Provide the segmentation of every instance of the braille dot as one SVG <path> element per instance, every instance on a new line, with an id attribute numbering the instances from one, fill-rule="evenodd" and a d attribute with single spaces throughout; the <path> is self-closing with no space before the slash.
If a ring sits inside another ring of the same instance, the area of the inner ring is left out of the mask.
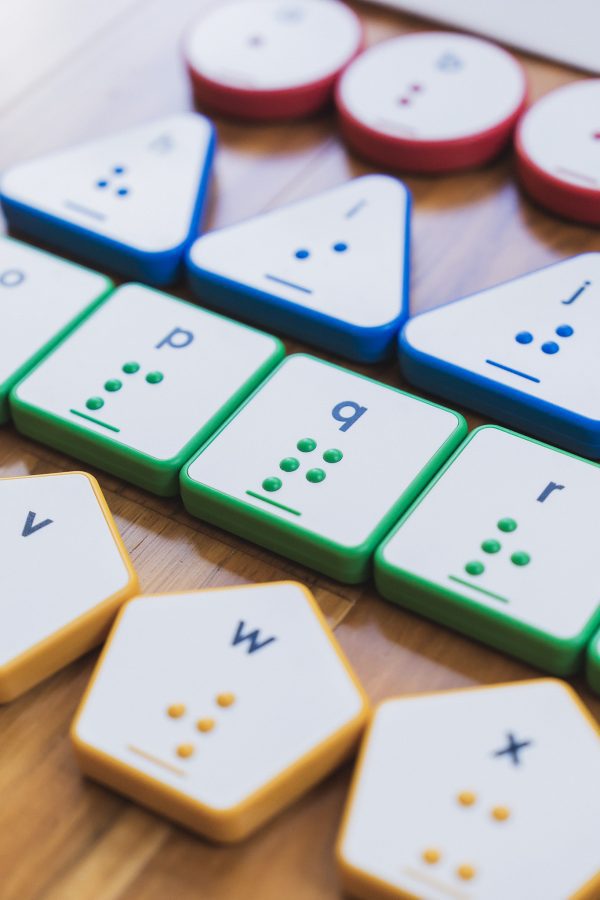
<path id="1" fill-rule="evenodd" d="M 410 87 L 411 91 L 416 92 L 420 92 L 423 90 L 422 85 L 418 84 L 412 84 Z"/>
<path id="2" fill-rule="evenodd" d="M 543 343 L 541 349 L 546 354 L 552 355 L 558 352 L 560 348 L 556 342 L 552 341 L 548 341 Z"/>
<path id="3" fill-rule="evenodd" d="M 306 474 L 306 479 L 311 483 L 319 483 L 326 479 L 326 473 L 322 469 L 318 468 L 314 468 L 309 470 Z"/>
<path id="4" fill-rule="evenodd" d="M 410 105 L 410 99 L 406 97 L 405 97 L 398 98 L 398 102 L 397 100 L 398 105 L 400 105 L 405 106 Z"/>
<path id="5" fill-rule="evenodd" d="M 482 562 L 476 561 L 471 561 L 465 565 L 465 571 L 469 574 L 475 576 L 479 575 L 483 573 L 485 568 Z"/>
<path id="6" fill-rule="evenodd" d="M 304 438 L 299 440 L 296 446 L 298 450 L 305 453 L 314 451 L 316 449 L 317 445 L 315 440 L 310 438 Z"/>
<path id="7" fill-rule="evenodd" d="M 86 402 L 86 407 L 91 410 L 97 410 L 103 407 L 104 403 L 103 399 L 99 397 L 91 397 Z"/>
<path id="8" fill-rule="evenodd" d="M 115 166 L 113 169 L 114 174 L 115 174 L 119 175 L 124 173 L 125 171 L 125 167 L 121 166 Z"/>
<path id="9" fill-rule="evenodd" d="M 497 806 L 492 809 L 491 815 L 494 819 L 498 821 L 506 821 L 510 816 L 510 811 L 507 807 L 503 806 Z"/>
<path id="10" fill-rule="evenodd" d="M 475 804 L 477 798 L 475 793 L 471 791 L 466 790 L 458 794 L 457 799 L 460 805 L 467 807 L 469 807 Z"/>
<path id="11" fill-rule="evenodd" d="M 556 334 L 561 337 L 569 337 L 573 335 L 574 329 L 570 325 L 561 325 L 556 328 Z"/>
<path id="12" fill-rule="evenodd" d="M 189 743 L 181 744 L 177 747 L 177 755 L 180 757 L 185 759 L 191 757 L 193 754 L 195 749 L 193 745 Z"/>
<path id="13" fill-rule="evenodd" d="M 428 848 L 422 852 L 422 857 L 425 862 L 429 864 L 436 864 L 440 860 L 441 856 L 440 851 L 434 848 Z"/>
<path id="14" fill-rule="evenodd" d="M 337 243 L 333 245 L 333 250 L 338 253 L 342 253 L 346 251 L 348 248 L 348 244 L 344 242 L 337 242 Z"/>
<path id="15" fill-rule="evenodd" d="M 292 457 L 288 457 L 281 460 L 279 466 L 281 470 L 287 472 L 291 472 L 296 471 L 299 467 L 299 462 L 296 458 Z"/>
<path id="16" fill-rule="evenodd" d="M 111 379 L 106 381 L 104 385 L 104 389 L 109 392 L 115 392 L 119 390 L 122 386 L 122 382 L 117 379 Z"/>
<path id="17" fill-rule="evenodd" d="M 458 867 L 457 872 L 458 877 L 463 880 L 468 881 L 473 879 L 476 873 L 474 867 L 468 864 L 464 864 Z"/>
<path id="18" fill-rule="evenodd" d="M 225 708 L 229 707 L 234 704 L 236 699 L 234 694 L 229 692 L 225 692 L 217 694 L 216 701 L 220 707 Z"/>
<path id="19" fill-rule="evenodd" d="M 120 196 L 124 196 L 128 195 L 129 191 L 129 189 L 124 187 L 120 187 L 122 188 L 117 189 L 116 193 Z"/>
<path id="20" fill-rule="evenodd" d="M 594 140 L 600 140 L 600 131 L 593 133 L 594 134 L 592 136 Z"/>
<path id="21" fill-rule="evenodd" d="M 186 710 L 186 706 L 182 703 L 176 703 L 170 705 L 167 710 L 168 716 L 175 719 L 180 718 L 185 714 Z"/>
<path id="22" fill-rule="evenodd" d="M 508 518 L 503 518 L 497 522 L 497 526 L 500 531 L 507 533 L 514 532 L 517 528 L 517 524 L 515 520 L 507 517 Z"/>
<path id="23" fill-rule="evenodd" d="M 262 483 L 262 488 L 266 491 L 270 492 L 274 492 L 278 490 L 282 487 L 282 481 L 278 478 L 273 476 L 264 479 Z"/>
<path id="24" fill-rule="evenodd" d="M 520 566 L 524 566 L 529 563 L 531 558 L 529 554 L 524 551 L 515 551 L 511 556 L 511 560 L 515 565 Z"/>
<path id="25" fill-rule="evenodd" d="M 131 361 L 126 363 L 122 367 L 122 371 L 127 374 L 133 374 L 140 370 L 140 365 L 136 362 Z"/>
<path id="26" fill-rule="evenodd" d="M 295 257 L 298 259 L 302 260 L 307 258 L 311 255 L 307 249 L 301 249 L 303 248 L 299 249 L 295 252 Z"/>
<path id="27" fill-rule="evenodd" d="M 211 718 L 202 718 L 197 721 L 196 726 L 197 730 L 203 733 L 207 733 L 213 730 L 215 726 L 215 720 Z"/>
<path id="28" fill-rule="evenodd" d="M 489 539 L 482 542 L 481 549 L 485 552 L 490 554 L 494 554 L 498 552 L 501 548 L 500 542 L 494 539 Z"/>
<path id="29" fill-rule="evenodd" d="M 161 382 L 164 378 L 163 373 L 159 371 L 152 371 L 147 374 L 145 379 L 147 383 L 152 384 L 157 384 Z"/>
<path id="30" fill-rule="evenodd" d="M 526 331 L 522 331 L 517 334 L 515 338 L 516 341 L 521 344 L 530 344 L 533 340 L 533 336 L 530 332 Z"/>
<path id="31" fill-rule="evenodd" d="M 334 448 L 326 450 L 323 454 L 323 460 L 328 463 L 333 464 L 339 462 L 343 457 L 343 453 L 338 449 L 332 449 Z"/>
<path id="32" fill-rule="evenodd" d="M 108 181 L 104 179 L 101 179 L 96 182 L 96 186 L 99 188 L 106 188 L 108 185 Z"/>

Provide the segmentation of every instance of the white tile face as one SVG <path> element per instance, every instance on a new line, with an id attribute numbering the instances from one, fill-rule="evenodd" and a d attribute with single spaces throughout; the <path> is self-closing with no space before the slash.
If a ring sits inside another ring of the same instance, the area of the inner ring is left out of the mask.
<path id="1" fill-rule="evenodd" d="M 363 327 L 372 327 L 387 324 L 400 314 L 403 300 L 405 271 L 408 261 L 404 257 L 408 195 L 405 187 L 396 179 L 381 175 L 372 175 L 355 179 L 342 186 L 235 226 L 202 236 L 191 249 L 191 262 L 207 272 L 317 312 Z"/>
<path id="2" fill-rule="evenodd" d="M 600 825 L 600 742 L 598 734 L 561 682 L 550 680 L 389 701 L 376 714 L 341 850 L 346 862 L 394 886 L 401 896 L 416 896 L 433 900 L 505 900 L 509 897 L 519 900 L 565 900 L 598 874 L 598 832 Z M 462 805 L 458 797 L 465 791 L 475 796 L 472 805 Z M 438 851 L 439 861 L 427 863 L 422 856 L 428 850 Z M 474 873 L 471 879 L 460 878 L 458 868 L 469 865 Z M 504 820 L 493 815 L 500 807 L 509 812 Z"/>
<path id="3" fill-rule="evenodd" d="M 10 200 L 21 203 L 97 234 L 144 252 L 155 253 L 175 248 L 187 239 L 210 144 L 212 129 L 207 119 L 199 115 L 189 113 L 168 117 L 119 134 L 81 145 L 15 166 L 4 174 L 1 184 L 2 192 Z"/>
<path id="4" fill-rule="evenodd" d="M 600 322 L 598 314 L 600 295 L 600 253 L 583 254 L 416 317 L 406 324 L 404 335 L 412 348 L 538 399 L 544 400 L 591 419 L 600 419 L 600 358 L 597 351 L 597 338 Z"/>
<path id="5" fill-rule="evenodd" d="M 202 76 L 233 88 L 262 91 L 301 87 L 331 75 L 347 62 L 358 49 L 361 41 L 361 32 L 358 20 L 344 5 L 333 0 L 236 0 L 214 6 L 209 14 L 202 17 L 191 33 L 186 45 L 188 60 Z"/>
<path id="6" fill-rule="evenodd" d="M 341 369 L 304 356 L 291 356 L 188 468 L 189 477 L 278 519 L 347 547 L 361 545 L 444 442 L 454 434 L 459 423 L 458 416 Z M 280 461 L 294 459 L 300 464 L 292 471 L 281 470 Z M 277 490 L 265 488 L 265 480 L 275 478 L 282 484 Z M 328 451 L 336 451 L 337 462 L 327 462 Z M 298 449 L 298 442 L 309 440 L 308 449 Z M 313 482 L 306 476 L 317 473 Z"/>
<path id="7" fill-rule="evenodd" d="M 573 83 L 552 92 L 540 99 L 527 113 L 520 125 L 519 135 L 522 148 L 531 161 L 547 173 L 562 182 L 590 190 L 597 190 L 600 204 L 600 127 L 599 123 L 600 95 L 600 78 Z"/>
<path id="8" fill-rule="evenodd" d="M 363 700 L 308 602 L 305 593 L 298 585 L 283 583 L 224 590 L 140 598 L 127 605 L 76 727 L 79 740 L 212 808 L 223 810 L 241 803 L 359 715 Z M 213 719 L 213 730 L 201 734 L 196 726 L 199 719 Z M 186 711 L 177 719 L 167 713 L 173 704 L 182 704 Z M 233 702 L 225 708 L 216 699 L 222 693 L 233 694 Z M 177 748 L 190 743 L 193 753 L 182 759 Z"/>
<path id="9" fill-rule="evenodd" d="M 275 352 L 278 345 L 275 339 L 162 293 L 137 285 L 126 285 L 118 290 L 54 353 L 43 362 L 17 389 L 17 396 L 24 403 L 118 443 L 162 460 L 172 459 Z M 99 397 L 103 406 L 88 409 L 87 401 Z M 139 368 L 133 372 L 123 372 L 123 366 L 134 362 Z M 105 386 L 113 380 L 122 385 L 117 391 Z"/>
<path id="10" fill-rule="evenodd" d="M 481 607 L 563 639 L 578 634 L 600 608 L 600 564 L 595 522 L 600 496 L 600 467 L 493 427 L 478 432 L 384 548 L 386 562 L 451 591 L 458 592 Z M 465 567 L 474 562 L 485 566 L 481 574 L 470 574 Z M 492 553 L 481 548 L 484 541 L 496 541 L 501 547 Z M 530 560 L 522 565 L 511 561 L 512 555 L 525 552 Z M 511 519 L 517 527 L 507 533 L 497 523 Z"/>
<path id="11" fill-rule="evenodd" d="M 407 140 L 438 141 L 454 140 L 481 133 L 501 123 L 514 114 L 523 100 L 525 89 L 524 77 L 521 68 L 509 54 L 492 44 L 466 35 L 431 32 L 399 37 L 377 45 L 358 58 L 344 74 L 340 83 L 340 99 L 353 117 L 380 133 Z"/>
<path id="12" fill-rule="evenodd" d="M 89 480 L 79 472 L 62 475 L 0 479 L 0 541 L 3 548 L 3 560 L 0 569 L 0 613 L 3 623 L 0 633 L 0 667 L 128 586 L 129 574 Z"/>
<path id="13" fill-rule="evenodd" d="M 106 277 L 87 269 L 74 265 L 15 240 L 3 236 L 0 240 L 0 303 L 1 317 L 0 340 L 0 385 L 8 381 L 14 373 L 24 365 L 109 287 Z"/>

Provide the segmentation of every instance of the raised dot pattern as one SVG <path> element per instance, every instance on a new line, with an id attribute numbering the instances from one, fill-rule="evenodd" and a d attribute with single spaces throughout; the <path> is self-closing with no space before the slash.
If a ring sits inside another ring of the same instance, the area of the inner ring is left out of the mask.
<path id="1" fill-rule="evenodd" d="M 202 734 L 210 734 L 216 727 L 216 720 L 211 716 L 204 716 L 195 721 L 195 727 L 196 731 Z M 166 707 L 166 713 L 169 718 L 175 720 L 184 719 L 187 713 L 187 708 L 185 704 L 180 702 L 175 702 Z M 175 746 L 175 754 L 181 759 L 189 759 L 196 753 L 196 746 L 191 742 L 187 741 L 183 741 Z M 216 705 L 222 709 L 227 709 L 233 706 L 236 702 L 236 697 L 234 693 L 230 692 L 220 692 L 215 696 L 214 701 Z"/>
<path id="2" fill-rule="evenodd" d="M 328 475 L 322 467 L 310 467 L 305 475 L 306 480 L 313 485 L 323 482 Z M 288 456 L 279 461 L 279 469 L 286 473 L 293 473 L 300 468 L 300 460 L 294 456 Z M 302 454 L 313 453 L 317 449 L 317 443 L 312 437 L 305 437 L 297 440 L 296 449 Z M 322 454 L 323 461 L 330 465 L 335 465 L 343 459 L 343 452 L 337 448 L 328 448 Z M 262 489 L 271 493 L 280 490 L 283 485 L 282 479 L 276 476 L 267 476 L 262 483 Z"/>
<path id="3" fill-rule="evenodd" d="M 540 350 L 547 355 L 553 355 L 559 352 L 560 346 L 558 342 L 553 339 L 542 342 Z M 522 345 L 530 345 L 534 340 L 534 335 L 526 330 L 518 332 L 515 336 L 515 341 Z M 570 338 L 574 333 L 574 328 L 568 324 L 561 324 L 555 328 L 555 334 L 561 338 Z"/>
<path id="4" fill-rule="evenodd" d="M 123 386 L 123 382 L 118 378 L 110 378 L 105 381 L 103 388 L 107 393 L 114 393 L 119 391 Z M 127 361 L 122 365 L 121 370 L 125 375 L 133 375 L 140 371 L 140 364 L 135 361 Z M 159 371 L 151 371 L 146 374 L 145 379 L 147 383 L 153 385 L 161 383 L 164 379 L 164 374 Z M 105 402 L 103 398 L 98 396 L 92 396 L 86 402 L 86 407 L 90 410 L 98 410 L 103 407 Z"/>
<path id="5" fill-rule="evenodd" d="M 509 534 L 517 530 L 518 526 L 516 520 L 510 517 L 504 517 L 497 521 L 497 527 L 499 531 L 505 534 Z M 481 544 L 481 550 L 486 554 L 491 555 L 499 553 L 502 548 L 501 542 L 495 538 L 487 538 Z M 485 573 L 485 564 L 479 560 L 471 560 L 465 564 L 465 571 L 470 575 L 475 577 Z M 516 566 L 521 567 L 528 565 L 531 560 L 530 554 L 521 550 L 513 551 L 510 557 L 511 562 Z"/>

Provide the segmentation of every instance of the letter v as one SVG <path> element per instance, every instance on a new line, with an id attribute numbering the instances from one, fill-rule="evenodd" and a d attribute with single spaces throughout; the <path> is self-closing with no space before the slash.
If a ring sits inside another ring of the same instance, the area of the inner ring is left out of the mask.
<path id="1" fill-rule="evenodd" d="M 41 521 L 34 525 L 36 513 L 29 510 L 25 524 L 22 531 L 22 537 L 26 537 L 43 528 L 53 523 L 53 520 L 47 519 Z"/>

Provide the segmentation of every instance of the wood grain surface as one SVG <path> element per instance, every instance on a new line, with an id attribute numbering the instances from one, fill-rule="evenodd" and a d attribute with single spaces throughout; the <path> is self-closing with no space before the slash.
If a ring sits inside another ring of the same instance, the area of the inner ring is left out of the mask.
<path id="1" fill-rule="evenodd" d="M 0 711 L 0 900 L 143 900 L 202 898 L 209 900 L 317 900 L 340 897 L 331 853 L 352 769 L 349 763 L 247 842 L 233 848 L 214 847 L 80 776 L 69 748 L 68 727 L 97 657 L 93 652 Z M 181 56 L 181 36 L 207 0 L 21 0 L 0 5 L 0 169 L 66 144 L 98 136 L 192 106 Z M 139 574 L 144 592 L 295 578 L 311 586 L 373 701 L 393 695 L 521 679 L 539 674 L 534 669 L 382 601 L 371 584 L 347 588 L 188 516 L 179 500 L 161 500 L 95 470 Z M 509 153 L 486 169 L 444 178 L 406 177 L 414 198 L 411 305 L 415 313 L 572 254 L 600 248 L 599 232 L 562 221 L 537 209 L 519 194 Z M 342 146 L 331 111 L 304 122 L 267 126 L 217 121 L 219 146 L 208 228 L 220 227 L 371 171 Z M 0 431 L 0 476 L 78 469 L 76 461 L 22 438 L 9 425 Z M 412 18 L 354 3 L 366 25 L 368 42 L 428 26 Z M 521 56 L 528 75 L 532 100 L 581 75 L 550 63 Z M 395 362 L 367 369 L 370 375 L 405 388 Z M 575 678 L 582 698 L 600 718 L 600 705 Z M 286 340 L 287 350 L 308 349 Z M 173 292 L 189 297 L 183 284 Z M 483 421 L 468 415 L 472 427 Z"/>

